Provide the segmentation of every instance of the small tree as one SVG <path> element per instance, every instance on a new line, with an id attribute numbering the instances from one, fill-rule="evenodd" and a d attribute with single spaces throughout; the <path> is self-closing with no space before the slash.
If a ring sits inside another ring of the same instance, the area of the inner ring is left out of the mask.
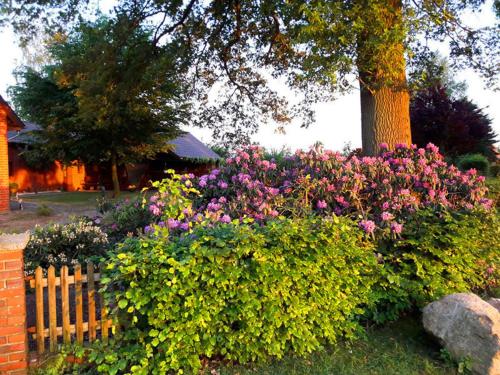
<path id="1" fill-rule="evenodd" d="M 182 87 L 180 66 L 174 66 L 172 51 L 156 46 L 151 42 L 152 34 L 144 27 L 137 27 L 124 18 L 113 21 L 100 17 L 96 22 L 83 22 L 66 35 L 58 34 L 49 47 L 50 57 L 55 62 L 39 71 L 22 67 L 18 72 L 18 83 L 9 90 L 16 107 L 23 116 L 42 125 L 42 130 L 37 135 L 36 152 L 46 154 L 48 158 L 69 162 L 77 160 L 87 163 L 97 163 L 106 162 L 110 164 L 114 193 L 119 195 L 118 165 L 153 157 L 159 152 L 168 150 L 168 140 L 179 134 L 178 125 L 184 121 L 189 109 Z"/>
<path id="2" fill-rule="evenodd" d="M 451 157 L 472 153 L 480 153 L 491 157 L 491 148 L 494 144 L 496 135 L 493 131 L 490 118 L 475 104 L 465 97 L 451 98 L 446 87 L 439 84 L 420 91 L 413 95 L 410 108 L 413 141 L 420 146 L 424 146 L 430 142 L 436 144 L 445 155 Z"/>

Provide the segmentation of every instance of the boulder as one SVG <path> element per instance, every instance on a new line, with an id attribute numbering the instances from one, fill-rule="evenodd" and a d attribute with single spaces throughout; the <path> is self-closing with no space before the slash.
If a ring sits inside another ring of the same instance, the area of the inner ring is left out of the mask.
<path id="1" fill-rule="evenodd" d="M 487 302 L 494 307 L 500 312 L 500 298 L 492 298 L 487 301 Z"/>
<path id="2" fill-rule="evenodd" d="M 434 335 L 457 361 L 468 357 L 472 362 L 472 369 L 474 373 L 483 375 L 500 375 L 500 312 L 490 304 L 484 301 L 475 294 L 467 293 L 459 293 L 449 295 L 426 306 L 423 311 L 423 323 L 425 330 Z"/>

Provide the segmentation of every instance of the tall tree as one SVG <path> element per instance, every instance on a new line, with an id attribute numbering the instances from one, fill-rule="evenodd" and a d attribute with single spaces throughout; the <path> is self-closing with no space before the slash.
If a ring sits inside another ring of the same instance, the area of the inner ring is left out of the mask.
<path id="1" fill-rule="evenodd" d="M 412 136 L 415 143 L 421 147 L 431 142 L 439 146 L 441 151 L 447 156 L 454 158 L 458 156 L 470 153 L 480 153 L 488 157 L 492 156 L 492 147 L 496 141 L 496 136 L 491 125 L 491 119 L 476 105 L 465 97 L 454 98 L 450 96 L 447 87 L 438 84 L 420 91 L 412 96 L 411 107 Z"/>
<path id="2" fill-rule="evenodd" d="M 191 61 L 190 77 L 194 80 L 193 92 L 199 94 L 201 100 L 199 121 L 214 126 L 216 132 L 227 130 L 223 125 L 231 123 L 233 136 L 246 129 L 254 129 L 261 123 L 270 119 L 284 124 L 294 116 L 301 115 L 306 126 L 312 119 L 311 104 L 320 100 L 331 99 L 336 92 L 344 92 L 352 89 L 349 78 L 353 76 L 358 80 L 360 91 L 363 147 L 366 154 L 377 153 L 380 142 L 388 143 L 391 148 L 397 143 L 411 143 L 408 88 L 405 74 L 408 61 L 427 51 L 423 40 L 449 41 L 455 67 L 470 66 L 482 72 L 492 85 L 498 74 L 499 45 L 498 26 L 473 30 L 461 22 L 461 15 L 467 11 L 477 11 L 485 2 L 481 0 L 437 0 L 433 1 L 393 0 L 352 0 L 348 1 L 286 0 L 209 0 L 159 1 L 119 0 L 116 9 L 116 15 L 124 15 L 138 24 L 151 23 L 155 28 L 153 44 L 160 45 L 176 41 L 182 48 L 176 51 L 178 56 Z M 48 12 L 46 0 L 19 0 L 12 5 L 10 13 L 15 15 L 13 22 L 26 30 L 26 19 L 35 14 L 49 21 L 54 12 Z M 268 73 L 274 77 L 285 77 L 289 87 L 302 95 L 301 105 L 293 107 L 269 85 Z M 58 0 L 50 3 L 66 18 L 78 12 L 85 0 Z M 216 100 L 206 94 L 215 87 L 224 94 Z"/>
<path id="3" fill-rule="evenodd" d="M 120 164 L 154 157 L 157 153 L 168 149 L 168 141 L 179 133 L 178 127 L 187 117 L 189 108 L 181 80 L 181 66 L 174 64 L 172 51 L 152 43 L 152 33 L 145 28 L 130 23 L 128 19 L 122 18 L 113 21 L 102 17 L 93 22 L 84 22 L 67 34 L 57 34 L 49 48 L 50 56 L 54 63 L 38 72 L 30 68 L 21 68 L 18 73 L 18 83 L 9 90 L 17 110 L 28 119 L 40 124 L 44 129 L 37 134 L 38 144 L 37 151 L 66 162 L 77 160 L 87 163 L 109 163 L 115 196 L 120 193 L 117 169 Z"/>

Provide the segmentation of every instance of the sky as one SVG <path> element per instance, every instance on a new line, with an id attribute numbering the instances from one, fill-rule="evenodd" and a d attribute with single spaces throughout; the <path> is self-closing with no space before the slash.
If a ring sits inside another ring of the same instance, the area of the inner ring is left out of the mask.
<path id="1" fill-rule="evenodd" d="M 349 94 L 338 97 L 335 101 L 318 104 L 316 108 L 316 121 L 306 129 L 301 128 L 297 122 L 293 122 L 285 127 L 285 134 L 278 133 L 272 124 L 264 126 L 253 136 L 253 140 L 268 148 L 277 149 L 284 147 L 294 150 L 298 148 L 306 148 L 318 141 L 322 142 L 328 149 L 340 150 L 348 143 L 353 147 L 361 147 L 361 121 L 359 97 L 359 91 L 355 90 Z M 492 120 L 495 133 L 500 135 L 500 91 L 494 91 L 486 89 L 482 80 L 478 75 L 471 71 L 467 70 L 458 73 L 455 77 L 459 81 L 464 81 L 468 84 L 467 96 L 487 113 Z M 14 33 L 9 28 L 0 29 L 0 94 L 8 100 L 7 88 L 15 83 L 13 72 L 15 68 L 23 62 L 22 50 L 18 47 Z M 467 14 L 467 24 L 474 26 L 495 23 L 495 17 L 491 9 L 491 1 L 487 1 L 482 14 Z M 197 128 L 187 127 L 183 130 L 190 131 L 205 143 L 211 143 L 212 139 L 209 131 Z M 435 47 L 444 55 L 448 53 L 445 45 L 436 45 Z M 294 102 L 294 98 L 288 98 L 290 102 Z"/>

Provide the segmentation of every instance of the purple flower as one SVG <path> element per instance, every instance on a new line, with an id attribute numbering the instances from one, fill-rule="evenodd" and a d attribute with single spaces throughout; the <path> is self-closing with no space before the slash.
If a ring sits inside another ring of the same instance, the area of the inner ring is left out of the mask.
<path id="1" fill-rule="evenodd" d="M 374 232 L 375 228 L 376 227 L 374 222 L 371 220 L 361 220 L 359 223 L 359 227 L 365 231 L 366 233 L 371 234 Z"/>
<path id="2" fill-rule="evenodd" d="M 189 223 L 183 223 L 181 224 L 180 225 L 180 229 L 184 231 L 190 230 L 189 229 Z"/>
<path id="3" fill-rule="evenodd" d="M 224 189 L 225 189 L 229 186 L 228 185 L 224 180 L 223 182 L 222 180 L 218 182 L 218 184 L 219 188 Z"/>
<path id="4" fill-rule="evenodd" d="M 327 206 L 327 204 L 325 200 L 319 200 L 316 205 L 318 209 L 325 209 Z"/>
<path id="5" fill-rule="evenodd" d="M 171 218 L 170 217 L 167 221 L 167 225 L 169 229 L 174 229 L 178 227 L 179 225 L 179 221 Z"/>
<path id="6" fill-rule="evenodd" d="M 224 215 L 220 218 L 220 222 L 225 223 L 230 223 L 231 221 L 231 219 L 229 215 L 226 214 Z"/>
<path id="7" fill-rule="evenodd" d="M 206 180 L 204 179 L 200 179 L 199 184 L 200 187 L 205 187 L 207 184 Z"/>

